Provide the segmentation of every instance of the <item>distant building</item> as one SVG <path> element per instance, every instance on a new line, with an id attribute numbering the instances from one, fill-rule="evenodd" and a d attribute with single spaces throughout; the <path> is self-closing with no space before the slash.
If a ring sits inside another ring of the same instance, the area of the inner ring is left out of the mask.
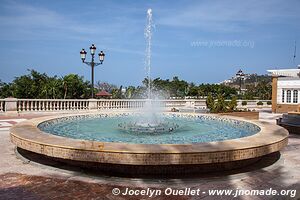
<path id="1" fill-rule="evenodd" d="M 234 82 L 230 79 L 226 79 L 228 80 L 225 80 L 219 83 L 219 84 L 228 85 L 233 83 Z"/>
<path id="2" fill-rule="evenodd" d="M 112 96 L 113 95 L 109 93 L 104 90 L 103 90 L 99 92 L 95 95 L 97 98 L 111 98 Z"/>
<path id="3" fill-rule="evenodd" d="M 272 76 L 272 112 L 280 113 L 284 113 L 293 111 L 300 112 L 300 65 L 298 65 L 298 69 L 288 69 L 270 70 L 266 70 L 268 71 L 270 76 Z"/>
<path id="4" fill-rule="evenodd" d="M 223 81 L 219 82 L 219 84 L 220 84 L 233 87 L 235 88 L 239 88 L 240 82 L 240 77 L 242 80 L 242 90 L 246 91 L 246 88 L 243 88 L 244 83 L 245 85 L 245 80 L 249 79 L 253 74 L 244 74 L 240 69 L 238 73 L 240 72 L 244 75 L 241 77 L 236 74 L 229 79 L 227 79 Z"/>

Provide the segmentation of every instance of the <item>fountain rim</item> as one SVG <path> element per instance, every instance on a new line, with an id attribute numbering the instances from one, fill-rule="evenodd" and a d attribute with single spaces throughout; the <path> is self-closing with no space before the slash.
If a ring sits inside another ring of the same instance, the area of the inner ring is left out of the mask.
<path id="1" fill-rule="evenodd" d="M 214 116 L 214 117 L 231 119 L 251 123 L 260 127 L 260 131 L 257 133 L 250 136 L 228 140 L 202 143 L 178 144 L 141 144 L 133 143 L 111 142 L 106 142 L 86 140 L 76 139 L 58 136 L 41 131 L 38 127 L 38 125 L 44 122 L 66 117 L 84 115 L 90 115 L 107 114 L 108 112 L 100 112 L 98 113 L 67 114 L 56 116 L 48 116 L 31 119 L 14 125 L 10 130 L 10 134 L 13 142 L 18 146 L 19 144 L 13 140 L 15 138 L 25 142 L 25 141 L 30 143 L 67 149 L 102 152 L 110 152 L 133 153 L 137 154 L 140 153 L 165 153 L 169 154 L 176 153 L 181 153 L 185 154 L 189 153 L 208 152 L 216 152 L 233 150 L 257 148 L 263 146 L 277 143 L 288 138 L 288 132 L 282 127 L 265 122 L 260 122 L 256 120 L 246 120 L 238 117 L 226 116 L 222 116 L 214 114 L 183 113 L 171 113 L 177 115 L 194 116 L 205 115 Z M 129 112 L 109 112 L 115 114 L 127 113 Z"/>

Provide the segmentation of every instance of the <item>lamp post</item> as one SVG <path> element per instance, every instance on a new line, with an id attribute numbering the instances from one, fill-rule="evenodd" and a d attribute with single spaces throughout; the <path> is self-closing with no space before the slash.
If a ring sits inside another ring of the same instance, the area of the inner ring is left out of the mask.
<path id="1" fill-rule="evenodd" d="M 90 53 L 92 57 L 92 58 L 91 62 L 85 62 L 87 52 L 83 48 L 80 52 L 80 55 L 83 63 L 87 64 L 87 65 L 91 66 L 91 80 L 92 84 L 91 86 L 92 94 L 91 98 L 94 98 L 94 67 L 102 64 L 104 60 L 105 54 L 101 50 L 99 54 L 98 54 L 100 62 L 99 63 L 95 62 L 94 61 L 94 56 L 96 51 L 96 47 L 93 43 L 92 46 L 90 48 Z"/>
<path id="2" fill-rule="evenodd" d="M 245 75 L 241 69 L 236 73 L 236 77 L 239 78 L 239 82 L 240 88 L 239 86 L 240 92 L 241 95 L 242 87 L 242 80 L 243 80 Z"/>

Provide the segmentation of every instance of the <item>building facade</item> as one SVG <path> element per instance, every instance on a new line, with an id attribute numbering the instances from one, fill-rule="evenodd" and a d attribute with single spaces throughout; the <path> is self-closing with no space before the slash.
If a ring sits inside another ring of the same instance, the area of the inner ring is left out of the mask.
<path id="1" fill-rule="evenodd" d="M 296 112 L 300 112 L 300 68 L 296 69 L 286 69 L 272 70 L 268 70 L 270 76 L 272 76 L 272 112 L 279 113 Z"/>

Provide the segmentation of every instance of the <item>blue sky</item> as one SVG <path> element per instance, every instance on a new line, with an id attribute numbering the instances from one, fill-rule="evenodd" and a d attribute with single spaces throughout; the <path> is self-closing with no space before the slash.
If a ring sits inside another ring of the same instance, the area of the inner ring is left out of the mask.
<path id="1" fill-rule="evenodd" d="M 25 74 L 27 69 L 33 69 L 53 75 L 61 76 L 70 73 L 76 73 L 90 80 L 90 67 L 81 63 L 79 52 L 82 48 L 88 49 L 93 42 L 97 47 L 97 52 L 103 49 L 107 55 L 103 65 L 95 68 L 95 80 L 105 81 L 119 85 L 139 85 L 145 76 L 144 63 L 144 54 L 146 46 L 144 35 L 147 8 L 152 8 L 155 27 L 153 37 L 152 76 L 165 79 L 177 76 L 183 79 L 197 83 L 210 83 L 219 82 L 232 76 L 241 67 L 245 73 L 254 73 L 265 74 L 267 69 L 276 68 L 291 68 L 300 63 L 299 52 L 294 65 L 293 61 L 294 43 L 296 39 L 300 45 L 300 0 L 274 0 L 270 1 L 252 0 L 247 1 L 229 0 L 205 1 L 179 0 L 151 1 L 142 0 L 138 1 L 126 0 L 103 1 L 97 0 L 84 1 L 70 0 L 58 1 L 40 0 L 32 1 L 0 0 L 0 79 L 7 82 L 12 81 L 14 77 Z"/>

